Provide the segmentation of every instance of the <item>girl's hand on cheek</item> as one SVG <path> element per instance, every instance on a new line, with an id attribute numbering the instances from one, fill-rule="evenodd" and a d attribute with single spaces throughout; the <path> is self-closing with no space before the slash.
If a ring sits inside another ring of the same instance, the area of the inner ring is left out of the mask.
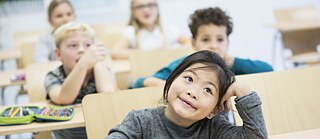
<path id="1" fill-rule="evenodd" d="M 230 97 L 235 96 L 238 98 L 240 98 L 241 97 L 249 94 L 251 90 L 248 84 L 241 82 L 236 81 L 230 85 L 225 94 L 222 98 L 221 100 L 221 104 L 220 104 L 221 106 L 225 105 L 225 108 L 228 112 L 230 109 Z"/>

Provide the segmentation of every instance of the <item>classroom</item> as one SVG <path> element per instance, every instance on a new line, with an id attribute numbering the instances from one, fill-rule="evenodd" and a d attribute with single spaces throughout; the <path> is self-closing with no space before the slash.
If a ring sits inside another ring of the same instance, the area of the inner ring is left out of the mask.
<path id="1" fill-rule="evenodd" d="M 3 0 L 0 5 L 0 139 L 85 138 L 93 139 L 100 138 L 234 138 L 242 137 L 280 139 L 285 138 L 302 138 L 307 139 L 320 138 L 320 120 L 319 99 L 320 66 L 320 0 L 276 1 L 264 0 L 260 1 L 248 0 L 238 2 L 234 1 L 190 0 L 33 0 L 16 1 Z M 204 128 L 204 120 L 216 125 Z M 199 95 L 196 89 L 209 93 Z M 247 132 L 230 134 L 234 131 L 242 130 Z M 214 105 L 203 105 L 209 101 L 215 102 Z M 153 129 L 158 125 L 165 125 L 161 128 Z M 214 96 L 209 99 L 203 96 Z M 178 131 L 186 134 L 181 136 Z M 203 128 L 197 127 L 201 123 Z"/>

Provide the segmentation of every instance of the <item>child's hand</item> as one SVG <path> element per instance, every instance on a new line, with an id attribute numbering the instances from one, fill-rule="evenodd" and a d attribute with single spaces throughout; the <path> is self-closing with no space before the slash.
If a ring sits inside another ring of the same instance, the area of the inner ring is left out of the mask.
<path id="1" fill-rule="evenodd" d="M 219 105 L 223 106 L 224 105 L 226 111 L 229 111 L 230 109 L 230 102 L 229 104 L 230 97 L 235 96 L 238 98 L 249 94 L 251 90 L 248 84 L 241 82 L 236 81 L 230 85 L 225 94 L 222 98 L 221 100 L 221 104 Z"/>
<path id="2" fill-rule="evenodd" d="M 99 61 L 94 65 L 94 69 L 97 69 L 106 70 L 111 67 L 109 65 L 109 63 L 105 60 L 101 60 L 103 61 Z"/>
<path id="3" fill-rule="evenodd" d="M 86 66 L 88 68 L 86 69 L 91 69 L 97 62 L 102 61 L 105 59 L 106 53 L 106 46 L 102 43 L 96 43 L 92 45 L 85 51 L 85 52 L 83 56 L 81 58 L 79 62 Z"/>

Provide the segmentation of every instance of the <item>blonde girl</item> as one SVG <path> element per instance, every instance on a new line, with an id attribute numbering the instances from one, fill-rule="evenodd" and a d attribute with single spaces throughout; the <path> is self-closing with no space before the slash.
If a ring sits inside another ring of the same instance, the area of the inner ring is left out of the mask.
<path id="1" fill-rule="evenodd" d="M 123 33 L 123 37 L 114 47 L 112 54 L 113 59 L 127 59 L 131 53 L 136 51 L 147 50 L 154 50 L 172 48 L 179 47 L 180 45 L 184 45 L 191 46 L 190 40 L 180 33 L 177 29 L 172 26 L 163 26 L 160 21 L 159 6 L 156 0 L 132 0 L 130 6 L 131 10 L 131 14 L 129 22 Z"/>
<path id="2" fill-rule="evenodd" d="M 52 31 L 47 33 L 40 36 L 35 48 L 34 53 L 34 61 L 38 63 L 48 62 L 49 61 L 56 60 L 55 51 L 56 45 L 54 41 L 53 34 L 53 33 L 57 28 L 66 23 L 76 20 L 76 16 L 72 5 L 68 0 L 52 0 L 48 8 L 48 21 L 51 25 L 52 27 Z"/>

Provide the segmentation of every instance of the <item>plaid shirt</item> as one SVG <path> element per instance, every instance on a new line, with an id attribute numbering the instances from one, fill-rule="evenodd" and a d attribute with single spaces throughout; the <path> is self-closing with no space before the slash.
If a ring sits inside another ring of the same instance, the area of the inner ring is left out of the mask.
<path id="1" fill-rule="evenodd" d="M 63 66 L 62 64 L 61 66 L 54 70 L 49 72 L 46 77 L 45 82 L 45 87 L 47 94 L 47 99 L 51 99 L 50 98 L 48 94 L 53 87 L 57 85 L 61 86 L 64 81 L 66 78 L 67 77 L 64 71 Z M 85 95 L 95 93 L 97 92 L 95 82 L 93 77 L 92 79 L 90 79 L 87 86 L 85 87 L 81 87 L 80 91 L 77 97 L 73 103 L 74 104 L 82 103 L 81 102 L 82 100 Z"/>

